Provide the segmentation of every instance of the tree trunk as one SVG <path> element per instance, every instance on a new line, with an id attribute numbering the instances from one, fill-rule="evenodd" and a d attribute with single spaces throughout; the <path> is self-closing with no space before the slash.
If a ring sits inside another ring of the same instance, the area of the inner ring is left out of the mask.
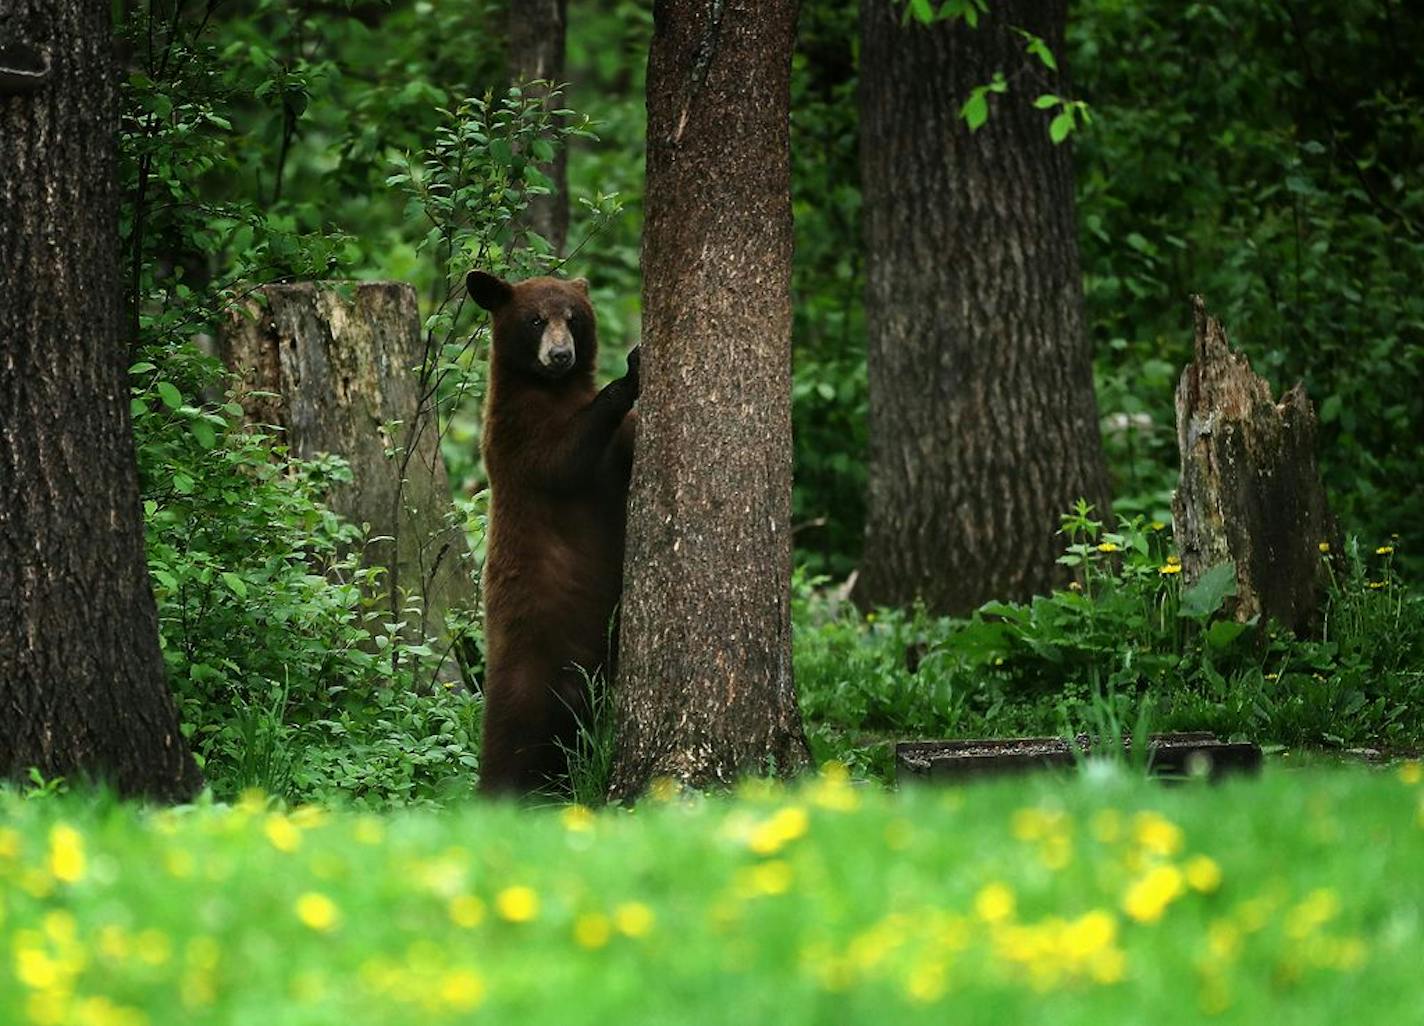
<path id="1" fill-rule="evenodd" d="M 1316 415 L 1301 383 L 1274 402 L 1268 382 L 1253 373 L 1245 357 L 1230 347 L 1222 325 L 1207 314 L 1201 296 L 1192 297 L 1195 330 L 1194 361 L 1184 370 L 1175 396 L 1181 476 L 1174 502 L 1174 528 L 1186 583 L 1194 582 L 1204 571 L 1230 560 L 1236 567 L 1236 596 L 1228 601 L 1228 610 L 1242 623 L 1257 616 L 1274 619 L 1293 630 L 1306 631 L 1317 625 L 1329 571 L 1320 546 L 1338 551 L 1338 529 L 1328 507 L 1316 459 Z"/>
<path id="2" fill-rule="evenodd" d="M 428 381 L 421 374 L 424 352 L 415 292 L 408 284 L 387 282 L 341 285 L 308 283 L 268 286 L 258 291 L 259 301 L 231 315 L 221 341 L 224 362 L 241 376 L 242 403 L 250 420 L 282 428 L 293 455 L 304 459 L 331 452 L 348 460 L 354 480 L 333 488 L 328 500 L 333 510 L 355 524 L 369 524 L 372 541 L 365 550 L 366 564 L 387 568 L 378 583 L 392 622 L 405 621 L 408 641 L 436 636 L 445 652 L 452 644 L 444 626 L 447 612 L 476 608 L 472 565 L 461 523 L 453 511 Z M 276 393 L 276 400 L 252 392 Z"/>
<path id="3" fill-rule="evenodd" d="M 615 796 L 633 797 L 655 776 L 669 776 L 694 786 L 729 784 L 743 771 L 794 771 L 808 760 L 792 679 L 789 592 L 791 467 L 789 282 L 792 239 L 788 137 L 789 73 L 796 12 L 795 0 L 657 0 L 648 69 L 648 124 L 641 399 L 629 515 L 617 697 L 618 746 L 611 789 Z"/>
<path id="4" fill-rule="evenodd" d="M 18 0 L 8 5 L 0 27 L 8 33 L 0 60 L 0 319 L 0 703 L 0 778 L 16 778 L 33 766 L 45 775 L 100 778 L 124 793 L 174 801 L 191 797 L 203 783 L 180 730 L 159 647 L 157 613 L 147 568 L 121 324 L 116 169 L 117 81 L 110 50 L 110 7 L 104 0 Z"/>
<path id="5" fill-rule="evenodd" d="M 510 4 L 508 18 L 510 79 L 517 83 L 541 80 L 556 85 L 562 84 L 565 62 L 565 40 L 567 0 L 516 0 Z M 541 235 L 550 245 L 555 254 L 562 254 L 566 245 L 569 215 L 567 181 L 567 146 L 558 141 L 553 159 L 540 169 L 552 182 L 551 193 L 532 197 L 522 220 L 525 227 Z M 551 103 L 562 107 L 562 96 L 554 93 Z M 547 102 L 552 96 L 546 87 L 539 91 Z"/>
<path id="6" fill-rule="evenodd" d="M 861 169 L 866 250 L 870 452 L 866 544 L 854 595 L 859 605 L 907 605 L 920 598 L 937 612 L 964 613 L 991 599 L 1025 599 L 1062 581 L 1060 517 L 1081 497 L 1105 514 L 1108 494 L 1084 320 L 1070 149 L 1048 140 L 1049 113 L 1032 107 L 1038 94 L 1068 90 L 1036 57 L 1028 57 L 1013 25 L 1042 36 L 1061 63 L 1067 1 L 996 0 L 975 30 L 962 23 L 902 24 L 901 8 L 887 0 L 861 0 Z M 974 87 L 989 83 L 997 70 L 1012 80 L 1006 94 L 991 94 L 989 121 L 972 134 L 958 112 Z"/>

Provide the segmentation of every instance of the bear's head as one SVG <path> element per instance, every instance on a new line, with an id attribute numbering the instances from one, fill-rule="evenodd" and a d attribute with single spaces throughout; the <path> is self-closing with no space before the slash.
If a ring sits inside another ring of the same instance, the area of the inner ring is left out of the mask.
<path id="1" fill-rule="evenodd" d="M 596 362 L 597 349 L 595 321 L 585 279 L 562 280 L 551 277 L 536 277 L 512 284 L 483 271 L 471 271 L 467 277 L 467 289 L 476 303 L 493 314 L 493 362 L 503 369 L 549 383 L 592 376 Z"/>

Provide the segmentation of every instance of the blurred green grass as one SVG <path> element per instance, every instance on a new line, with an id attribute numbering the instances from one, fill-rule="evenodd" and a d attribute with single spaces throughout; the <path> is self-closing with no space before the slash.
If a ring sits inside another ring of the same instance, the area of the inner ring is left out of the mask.
<path id="1" fill-rule="evenodd" d="M 832 770 L 791 789 L 754 781 L 730 798 L 683 797 L 667 787 L 633 811 L 479 805 L 378 815 L 307 807 L 285 811 L 252 794 L 236 805 L 149 810 L 79 793 L 29 800 L 0 794 L 0 1022 L 113 1026 L 443 1023 L 1138 1023 L 1323 1023 L 1415 1020 L 1424 1002 L 1424 788 L 1418 763 L 1387 769 L 1269 771 L 1261 780 L 1165 788 L 1111 768 L 948 790 L 881 791 Z"/>

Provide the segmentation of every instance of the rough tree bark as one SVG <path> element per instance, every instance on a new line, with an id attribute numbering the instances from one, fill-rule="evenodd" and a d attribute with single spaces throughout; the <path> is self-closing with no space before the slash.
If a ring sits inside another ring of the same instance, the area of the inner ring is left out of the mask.
<path id="1" fill-rule="evenodd" d="M 1068 92 L 1025 48 L 1013 25 L 1042 36 L 1062 63 L 1067 1 L 996 0 L 975 30 L 961 23 L 902 25 L 901 8 L 887 0 L 861 0 L 861 168 L 867 271 L 865 306 L 868 340 L 870 454 L 866 544 L 854 596 L 859 605 L 905 605 L 920 597 L 936 612 L 963 613 L 990 599 L 1023 599 L 1061 582 L 1059 516 L 1084 497 L 1105 514 L 1108 494 L 1083 312 L 1070 149 L 1048 140 L 1049 113 L 1033 108 L 1041 92 Z M 1013 80 L 1007 94 L 991 96 L 989 121 L 972 134 L 957 113 L 973 87 L 988 83 L 997 70 Z"/>
<path id="2" fill-rule="evenodd" d="M 353 481 L 333 488 L 328 501 L 334 511 L 356 524 L 368 523 L 373 541 L 365 552 L 366 563 L 387 568 L 379 583 L 393 622 L 404 621 L 416 639 L 434 636 L 450 647 L 444 624 L 449 610 L 476 608 L 471 561 L 461 524 L 453 512 L 428 382 L 419 375 L 424 353 L 416 296 L 409 284 L 382 282 L 357 284 L 307 283 L 263 287 L 252 304 L 231 314 L 220 343 L 224 362 L 241 377 L 241 402 L 250 421 L 281 427 L 293 455 L 305 459 L 324 452 L 338 454 L 350 463 Z M 419 596 L 419 612 L 406 612 L 410 596 Z M 251 393 L 275 392 L 275 399 Z"/>
<path id="3" fill-rule="evenodd" d="M 560 85 L 564 76 L 567 0 L 515 0 L 509 7 L 508 19 L 510 79 L 514 82 L 543 81 Z M 541 235 L 557 254 L 562 254 L 566 245 L 569 215 L 567 181 L 567 147 L 559 142 L 552 160 L 540 168 L 551 180 L 552 190 L 549 194 L 532 197 L 522 220 L 525 226 Z M 562 97 L 554 93 L 554 104 L 562 105 Z M 540 93 L 547 102 L 550 95 L 546 88 Z"/>
<path id="4" fill-rule="evenodd" d="M 1221 323 L 1208 315 L 1201 297 L 1192 296 L 1195 331 L 1194 360 L 1184 370 L 1175 396 L 1181 475 L 1174 503 L 1174 531 L 1187 584 L 1210 568 L 1230 560 L 1235 563 L 1237 591 L 1227 608 L 1242 623 L 1258 615 L 1274 619 L 1295 631 L 1308 631 L 1317 624 L 1328 576 L 1327 560 L 1322 557 L 1321 544 L 1339 552 L 1338 526 L 1330 513 L 1316 458 L 1316 415 L 1301 383 L 1274 402 L 1269 384 L 1253 372 L 1244 356 L 1231 348 Z"/>
<path id="5" fill-rule="evenodd" d="M 147 568 L 127 380 L 119 278 L 117 164 L 117 81 L 110 48 L 110 5 L 104 0 L 14 0 L 0 17 L 5 46 L 0 54 L 0 367 L 0 778 L 15 778 L 33 765 L 45 775 L 102 778 L 124 794 L 180 801 L 194 795 L 202 781 L 182 736 L 159 648 L 157 613 Z"/>
<path id="6" fill-rule="evenodd" d="M 635 796 L 653 776 L 669 776 L 694 786 L 728 784 L 742 771 L 795 770 L 808 760 L 792 679 L 789 596 L 791 467 L 789 278 L 792 240 L 788 138 L 789 72 L 796 13 L 796 0 L 657 0 L 647 79 L 648 131 L 640 416 L 630 503 L 616 708 L 618 744 L 611 791 L 616 796 Z"/>

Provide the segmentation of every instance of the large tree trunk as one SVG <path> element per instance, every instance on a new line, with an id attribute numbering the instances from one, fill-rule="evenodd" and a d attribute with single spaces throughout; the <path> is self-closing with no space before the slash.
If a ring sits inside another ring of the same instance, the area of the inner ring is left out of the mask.
<path id="1" fill-rule="evenodd" d="M 977 30 L 960 23 L 902 25 L 901 7 L 886 0 L 861 0 L 861 164 L 867 272 L 865 309 L 869 338 L 870 457 L 866 544 L 855 596 L 859 604 L 905 605 L 922 598 L 935 611 L 960 614 L 992 599 L 1025 599 L 1062 581 L 1060 517 L 1080 497 L 1106 512 L 1107 486 L 1084 320 L 1070 149 L 1048 139 L 1049 113 L 1033 108 L 1036 95 L 1068 90 L 1033 57 L 1026 57 L 1017 25 L 1043 37 L 1061 63 L 1067 1 L 995 0 Z M 1001 69 L 1012 81 L 1007 94 L 992 96 L 988 122 L 973 134 L 957 113 L 973 87 L 986 84 Z"/>
<path id="2" fill-rule="evenodd" d="M 789 282 L 792 238 L 788 139 L 789 71 L 796 12 L 795 0 L 658 0 L 648 68 L 648 162 L 643 257 L 643 383 L 630 503 L 617 697 L 618 745 L 611 793 L 634 796 L 655 776 L 669 776 L 695 786 L 728 784 L 742 771 L 795 770 L 808 759 L 792 680 L 789 591 L 791 466 Z"/>
<path id="3" fill-rule="evenodd" d="M 541 80 L 554 85 L 562 84 L 565 62 L 565 37 L 567 17 L 567 0 L 515 0 L 510 4 L 508 17 L 510 78 L 517 83 Z M 567 181 L 567 147 L 561 142 L 556 144 L 553 160 L 540 168 L 552 183 L 551 193 L 532 197 L 522 220 L 525 227 L 541 235 L 557 254 L 562 254 L 566 245 L 569 215 Z M 562 106 L 562 95 L 550 94 L 546 87 L 539 90 L 544 99 L 556 106 Z"/>
<path id="4" fill-rule="evenodd" d="M 355 524 L 369 523 L 372 541 L 363 553 L 367 564 L 387 569 L 378 582 L 391 622 L 405 622 L 409 641 L 437 636 L 446 652 L 454 641 L 445 630 L 445 616 L 453 609 L 474 610 L 473 572 L 461 522 L 453 514 L 432 399 L 432 382 L 422 372 L 424 353 L 416 296 L 409 284 L 385 282 L 344 286 L 322 283 L 265 286 L 256 301 L 231 315 L 221 341 L 224 360 L 241 378 L 241 399 L 249 419 L 282 428 L 292 454 L 303 459 L 331 452 L 349 461 L 353 482 L 334 487 L 328 499 L 333 510 Z M 275 393 L 276 399 L 257 395 L 253 392 Z"/>
<path id="5" fill-rule="evenodd" d="M 1174 531 L 1187 584 L 1218 564 L 1234 562 L 1237 594 L 1227 602 L 1231 614 L 1242 623 L 1257 616 L 1273 619 L 1298 632 L 1316 626 L 1328 581 L 1328 564 L 1321 551 L 1338 550 L 1338 528 L 1329 510 L 1316 459 L 1316 415 L 1301 383 L 1274 402 L 1269 384 L 1253 372 L 1245 357 L 1230 347 L 1222 325 L 1207 314 L 1201 296 L 1192 297 L 1195 332 L 1194 360 L 1184 370 L 1175 395 L 1181 476 L 1174 502 Z"/>
<path id="6" fill-rule="evenodd" d="M 110 47 L 110 6 L 103 0 L 19 0 L 8 4 L 0 26 L 7 34 L 0 70 L 0 420 L 0 777 L 15 778 L 34 766 L 47 776 L 96 777 L 127 794 L 181 801 L 195 793 L 202 781 L 180 732 L 159 649 L 157 614 L 147 568 L 121 325 L 116 179 L 117 83 Z"/>

